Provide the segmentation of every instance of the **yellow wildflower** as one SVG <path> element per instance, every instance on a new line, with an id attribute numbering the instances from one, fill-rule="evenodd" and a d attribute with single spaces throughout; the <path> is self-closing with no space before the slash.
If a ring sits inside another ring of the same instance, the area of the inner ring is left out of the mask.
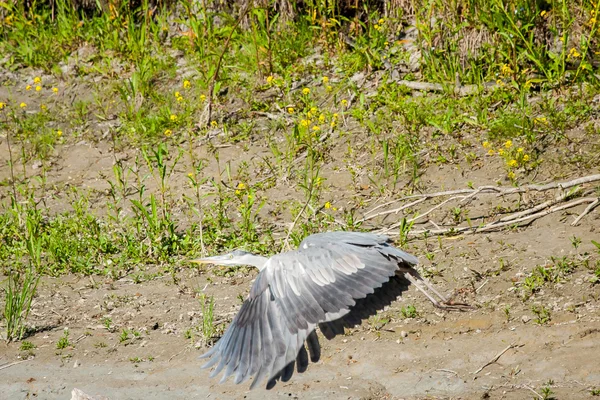
<path id="1" fill-rule="evenodd" d="M 38 84 L 35 88 L 35 92 L 36 91 L 38 92 L 42 90 L 42 87 L 39 85 Z"/>
<path id="2" fill-rule="evenodd" d="M 34 77 L 34 81 L 33 79 L 34 84 L 40 84 L 41 82 L 41 78 L 38 76 Z"/>
<path id="3" fill-rule="evenodd" d="M 304 119 L 300 121 L 300 125 L 304 127 L 308 127 L 310 123 L 310 121 L 308 120 Z"/>
<path id="4" fill-rule="evenodd" d="M 331 204 L 328 200 L 328 202 L 326 202 L 324 206 L 326 209 L 330 209 L 331 208 Z"/>
<path id="5" fill-rule="evenodd" d="M 487 154 L 491 156 L 495 154 L 495 151 L 493 149 L 489 149 Z"/>
<path id="6" fill-rule="evenodd" d="M 238 191 L 239 190 L 242 190 L 246 189 L 247 186 L 244 184 L 245 183 L 239 182 L 237 186 Z"/>
<path id="7" fill-rule="evenodd" d="M 59 88 L 56 87 L 52 88 L 52 92 L 56 94 L 57 92 L 58 94 L 58 89 Z"/>
<path id="8" fill-rule="evenodd" d="M 547 16 L 547 12 L 546 10 L 542 10 L 540 13 L 540 16 L 543 18 L 545 18 L 546 14 Z"/>
<path id="9" fill-rule="evenodd" d="M 328 85 L 326 88 L 327 91 L 330 92 L 334 89 L 333 88 L 331 85 Z"/>
<path id="10" fill-rule="evenodd" d="M 514 172 L 512 171 L 510 171 L 507 175 L 509 179 L 514 180 L 516 176 Z"/>
<path id="11" fill-rule="evenodd" d="M 310 111 L 312 114 L 316 114 L 318 111 L 319 110 L 315 107 L 311 107 Z"/>
<path id="12" fill-rule="evenodd" d="M 334 120 L 332 120 L 330 124 L 331 129 L 332 128 L 335 128 L 337 124 L 338 123 Z"/>
<path id="13" fill-rule="evenodd" d="M 23 102 L 21 102 L 19 106 L 22 108 L 23 108 L 27 107 L 27 104 Z"/>
<path id="14" fill-rule="evenodd" d="M 191 86 L 191 84 L 189 80 L 184 80 L 183 83 L 183 88 L 185 89 L 189 89 Z"/>
<path id="15" fill-rule="evenodd" d="M 172 136 L 172 130 L 168 129 L 167 128 L 164 132 L 164 134 L 167 138 L 168 137 Z"/>
<path id="16" fill-rule="evenodd" d="M 57 130 L 56 132 L 56 136 L 59 137 L 61 137 L 63 134 L 62 130 Z"/>
<path id="17" fill-rule="evenodd" d="M 174 114 L 171 114 L 170 116 L 170 120 L 172 121 L 176 121 L 178 118 L 178 116 Z"/>
<path id="18" fill-rule="evenodd" d="M 190 172 L 186 175 L 190 178 L 193 178 L 194 174 L 191 172 Z"/>
<path id="19" fill-rule="evenodd" d="M 523 161 L 525 162 L 529 161 L 530 157 L 528 154 L 525 154 L 523 157 Z"/>
<path id="20" fill-rule="evenodd" d="M 504 150 L 500 148 L 498 151 L 498 154 L 501 156 L 503 156 L 505 152 L 504 151 Z"/>
<path id="21" fill-rule="evenodd" d="M 238 195 L 242 194 L 241 193 L 241 191 L 239 190 L 235 190 L 235 194 Z"/>
<path id="22" fill-rule="evenodd" d="M 521 153 L 525 150 L 521 147 L 517 149 L 518 154 L 519 153 Z"/>
<path id="23" fill-rule="evenodd" d="M 214 128 L 215 128 L 219 125 L 218 124 L 217 122 L 213 120 L 214 121 L 211 121 L 210 125 Z"/>
<path id="24" fill-rule="evenodd" d="M 305 88 L 302 90 L 302 94 L 307 95 L 310 93 L 310 89 L 309 88 Z"/>
<path id="25" fill-rule="evenodd" d="M 315 132 L 320 130 L 320 127 L 318 125 L 314 125 L 316 126 L 312 126 L 314 127 L 312 128 Z"/>
<path id="26" fill-rule="evenodd" d="M 47 106 L 44 104 L 42 104 L 41 103 L 40 108 L 42 111 L 46 111 L 47 110 Z"/>
<path id="27" fill-rule="evenodd" d="M 287 111 L 288 111 L 289 114 L 293 114 L 295 111 L 296 110 L 292 107 L 288 107 Z"/>
<path id="28" fill-rule="evenodd" d="M 206 96 L 203 94 L 202 93 L 199 97 L 200 101 L 203 102 L 206 100 Z"/>
<path id="29" fill-rule="evenodd" d="M 32 88 L 32 86 L 31 85 L 27 85 L 25 89 L 27 91 L 31 90 Z"/>
<path id="30" fill-rule="evenodd" d="M 4 109 L 6 105 L 6 103 L 2 102 L 0 102 L 0 110 Z"/>
<path id="31" fill-rule="evenodd" d="M 511 140 L 507 140 L 504 145 L 507 149 L 512 147 L 513 144 Z"/>
<path id="32" fill-rule="evenodd" d="M 323 84 L 325 84 L 325 85 L 329 83 L 329 77 L 325 76 L 323 76 L 322 79 Z"/>
<path id="33" fill-rule="evenodd" d="M 266 80 L 266 81 L 269 85 L 272 84 L 272 83 L 274 79 L 275 78 L 271 75 L 267 77 Z"/>
<path id="34" fill-rule="evenodd" d="M 509 65 L 505 64 L 502 64 L 500 70 L 501 75 L 506 76 L 511 74 L 514 72 Z"/>
<path id="35" fill-rule="evenodd" d="M 382 28 L 377 24 L 375 24 L 374 27 L 376 30 L 380 30 Z"/>
<path id="36" fill-rule="evenodd" d="M 320 123 L 324 123 L 326 118 L 324 114 L 320 114 L 318 118 Z"/>
<path id="37" fill-rule="evenodd" d="M 571 48 L 568 55 L 569 58 L 579 58 L 581 55 L 576 48 Z"/>
<path id="38" fill-rule="evenodd" d="M 341 105 L 344 107 L 346 107 L 348 105 L 348 101 L 346 99 L 342 99 L 341 101 Z"/>
<path id="39" fill-rule="evenodd" d="M 178 98 L 176 97 L 181 97 L 181 95 L 179 91 L 176 91 L 174 94 L 175 97 Z"/>
<path id="40" fill-rule="evenodd" d="M 513 159 L 512 159 L 508 162 L 508 166 L 511 167 L 516 167 L 518 164 L 517 160 Z"/>
<path id="41" fill-rule="evenodd" d="M 339 114 L 338 113 L 334 113 L 332 116 L 332 117 L 334 120 L 338 118 L 339 116 Z"/>
<path id="42" fill-rule="evenodd" d="M 383 25 L 384 21 L 385 22 L 383 18 L 381 18 L 378 20 L 378 24 L 381 25 Z"/>
<path id="43" fill-rule="evenodd" d="M 491 144 L 487 141 L 485 141 L 484 140 L 483 145 L 484 148 L 488 148 L 490 145 Z"/>

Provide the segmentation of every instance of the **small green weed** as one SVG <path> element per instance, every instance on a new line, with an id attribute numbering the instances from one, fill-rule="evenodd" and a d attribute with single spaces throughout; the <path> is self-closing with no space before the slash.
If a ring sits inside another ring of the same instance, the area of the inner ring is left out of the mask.
<path id="1" fill-rule="evenodd" d="M 26 340 L 22 342 L 19 348 L 22 351 L 27 351 L 32 350 L 37 348 L 38 347 L 34 344 Z"/>
<path id="2" fill-rule="evenodd" d="M 540 325 L 544 325 L 551 321 L 551 317 L 550 310 L 543 306 L 532 305 L 531 310 L 536 316 L 535 322 Z"/>
<path id="3" fill-rule="evenodd" d="M 66 348 L 72 345 L 69 340 L 69 330 L 65 329 L 63 333 L 63 336 L 60 337 L 56 344 L 56 349 L 61 350 Z"/>
<path id="4" fill-rule="evenodd" d="M 418 315 L 418 313 L 414 305 L 409 305 L 405 307 L 403 306 L 401 309 L 401 313 L 404 318 L 416 318 Z"/>
<path id="5" fill-rule="evenodd" d="M 206 295 L 202 294 L 199 299 L 202 313 L 202 324 L 201 329 L 202 337 L 205 343 L 209 344 L 213 341 L 217 331 L 214 324 L 214 298 L 212 295 L 209 299 Z"/>

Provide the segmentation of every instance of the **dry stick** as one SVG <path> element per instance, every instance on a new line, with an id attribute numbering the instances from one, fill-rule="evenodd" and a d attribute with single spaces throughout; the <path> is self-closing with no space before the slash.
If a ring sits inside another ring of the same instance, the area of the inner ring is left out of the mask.
<path id="1" fill-rule="evenodd" d="M 514 220 L 496 224 L 494 223 L 489 224 L 481 228 L 477 228 L 477 232 L 482 232 L 501 227 L 511 225 L 531 219 L 536 219 L 554 212 L 573 207 L 583 203 L 595 201 L 597 199 L 591 198 L 581 198 L 563 205 L 553 207 L 549 209 L 530 215 Z"/>
<path id="2" fill-rule="evenodd" d="M 505 222 L 514 220 L 533 213 L 537 212 L 562 201 L 567 198 L 570 194 L 574 194 L 572 193 L 565 192 L 551 200 L 549 200 L 529 209 L 509 215 L 500 219 L 499 222 Z M 579 191 L 578 188 L 575 192 Z"/>
<path id="3" fill-rule="evenodd" d="M 250 6 L 253 2 L 252 0 L 248 0 L 246 7 L 242 11 L 225 42 L 223 50 L 220 55 L 216 66 L 215 71 L 211 79 L 209 86 L 208 94 L 207 111 L 207 119 L 204 125 L 208 125 L 210 123 L 212 116 L 212 104 L 214 88 L 215 83 L 218 78 L 219 73 L 222 62 L 224 55 L 227 50 L 232 37 L 235 31 L 249 10 Z"/>
<path id="4" fill-rule="evenodd" d="M 431 230 L 427 229 L 410 231 L 408 235 L 415 236 L 421 235 L 426 233 L 432 235 L 441 235 L 449 233 L 465 233 L 470 234 L 484 232 L 525 221 L 530 220 L 534 220 L 543 216 L 579 205 L 585 203 L 594 202 L 598 199 L 586 197 L 588 198 L 580 198 L 566 204 L 553 207 L 549 209 L 514 220 L 503 222 L 495 221 L 479 227 L 454 227 Z M 383 229 L 378 232 L 380 233 L 387 232 L 388 235 L 397 235 L 397 233 L 388 232 L 387 230 Z"/>
<path id="5" fill-rule="evenodd" d="M 419 219 L 426 216 L 438 208 L 442 207 L 445 204 L 449 202 L 458 198 L 465 197 L 463 196 L 454 196 L 450 198 L 445 200 L 424 213 L 417 216 L 406 221 L 407 222 L 409 223 L 414 222 Z M 392 230 L 393 230 L 401 226 L 403 222 L 398 222 L 385 229 L 382 229 L 380 233 L 385 234 Z M 424 201 L 426 199 L 419 199 Z M 415 203 L 414 201 L 413 203 L 409 203 L 411 204 Z"/>
<path id="6" fill-rule="evenodd" d="M 0 370 L 2 370 L 13 366 L 24 362 L 29 361 L 29 359 L 25 359 L 25 360 L 18 361 L 2 365 L 1 367 L 0 365 Z"/>
<path id="7" fill-rule="evenodd" d="M 517 187 L 509 187 L 511 188 L 492 186 L 482 186 L 475 189 L 462 189 L 443 191 L 431 193 L 417 194 L 406 196 L 396 200 L 397 202 L 409 200 L 417 198 L 431 198 L 452 195 L 471 194 L 476 195 L 482 193 L 495 193 L 501 196 L 511 194 L 524 193 L 530 191 L 545 191 L 559 188 L 564 189 L 583 184 L 600 181 L 600 174 L 587 176 L 564 182 L 553 182 L 542 185 L 534 184 Z"/>
<path id="8" fill-rule="evenodd" d="M 299 219 L 304 212 L 308 206 L 312 198 L 313 192 L 313 180 L 311 180 L 310 190 L 308 198 L 302 209 L 300 211 L 294 220 L 288 231 L 283 243 L 281 251 L 285 250 L 286 246 L 289 250 L 289 238 Z"/>
<path id="9" fill-rule="evenodd" d="M 492 364 L 496 362 L 504 353 L 513 348 L 522 346 L 524 345 L 518 345 L 513 343 L 508 346 L 489 361 L 477 370 L 471 374 L 475 375 L 482 371 L 483 369 Z"/>
<path id="10" fill-rule="evenodd" d="M 534 393 L 534 394 L 538 396 L 538 398 L 543 400 L 544 398 L 543 396 L 538 393 L 532 388 L 526 385 L 523 385 L 523 387 L 529 390 Z"/>
<path id="11" fill-rule="evenodd" d="M 582 218 L 590 212 L 596 207 L 600 204 L 600 197 L 593 202 L 575 219 L 571 225 L 571 226 L 575 226 L 579 223 Z"/>
<path id="12" fill-rule="evenodd" d="M 421 198 L 416 200 L 401 207 L 391 210 L 384 211 L 371 215 L 366 216 L 362 219 L 357 222 L 362 222 L 375 218 L 379 216 L 382 216 L 390 214 L 396 214 L 401 211 L 407 208 L 411 207 L 427 200 L 427 198 Z M 381 206 L 383 206 L 391 204 L 391 203 L 387 203 L 383 205 Z M 379 207 L 377 207 L 372 210 L 373 211 Z"/>

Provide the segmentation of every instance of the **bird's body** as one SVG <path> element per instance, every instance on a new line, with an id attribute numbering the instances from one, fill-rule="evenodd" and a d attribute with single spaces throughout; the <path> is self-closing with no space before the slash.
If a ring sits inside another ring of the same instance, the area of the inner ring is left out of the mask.
<path id="1" fill-rule="evenodd" d="M 413 268 L 418 262 L 417 258 L 391 245 L 386 236 L 354 232 L 329 232 L 309 236 L 300 245 L 299 249 L 275 255 L 269 259 L 240 251 L 235 251 L 227 255 L 195 260 L 199 262 L 229 265 L 254 265 L 260 270 L 247 299 L 220 340 L 203 357 L 212 357 L 203 367 L 217 366 L 210 376 L 215 376 L 224 370 L 222 381 L 233 375 L 235 383 L 241 383 L 254 375 L 253 387 L 265 378 L 273 379 L 298 358 L 308 358 L 304 349 L 305 340 L 312 354 L 318 351 L 314 330 L 320 324 L 340 320 L 353 309 L 357 300 L 365 298 L 396 275 L 407 278 L 426 294 L 437 306 L 442 306 L 418 284 L 422 282 L 445 302 L 444 298 L 419 276 Z"/>

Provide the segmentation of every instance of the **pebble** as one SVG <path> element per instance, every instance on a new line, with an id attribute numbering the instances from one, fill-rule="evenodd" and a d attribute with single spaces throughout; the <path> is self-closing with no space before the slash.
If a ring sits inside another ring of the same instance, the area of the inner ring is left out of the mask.
<path id="1" fill-rule="evenodd" d="M 528 323 L 531 319 L 532 318 L 527 315 L 523 315 L 521 318 L 521 321 L 524 323 Z"/>
<path id="2" fill-rule="evenodd" d="M 405 338 L 409 335 L 408 334 L 407 332 L 403 330 L 403 331 L 400 332 L 400 336 L 404 338 Z"/>

